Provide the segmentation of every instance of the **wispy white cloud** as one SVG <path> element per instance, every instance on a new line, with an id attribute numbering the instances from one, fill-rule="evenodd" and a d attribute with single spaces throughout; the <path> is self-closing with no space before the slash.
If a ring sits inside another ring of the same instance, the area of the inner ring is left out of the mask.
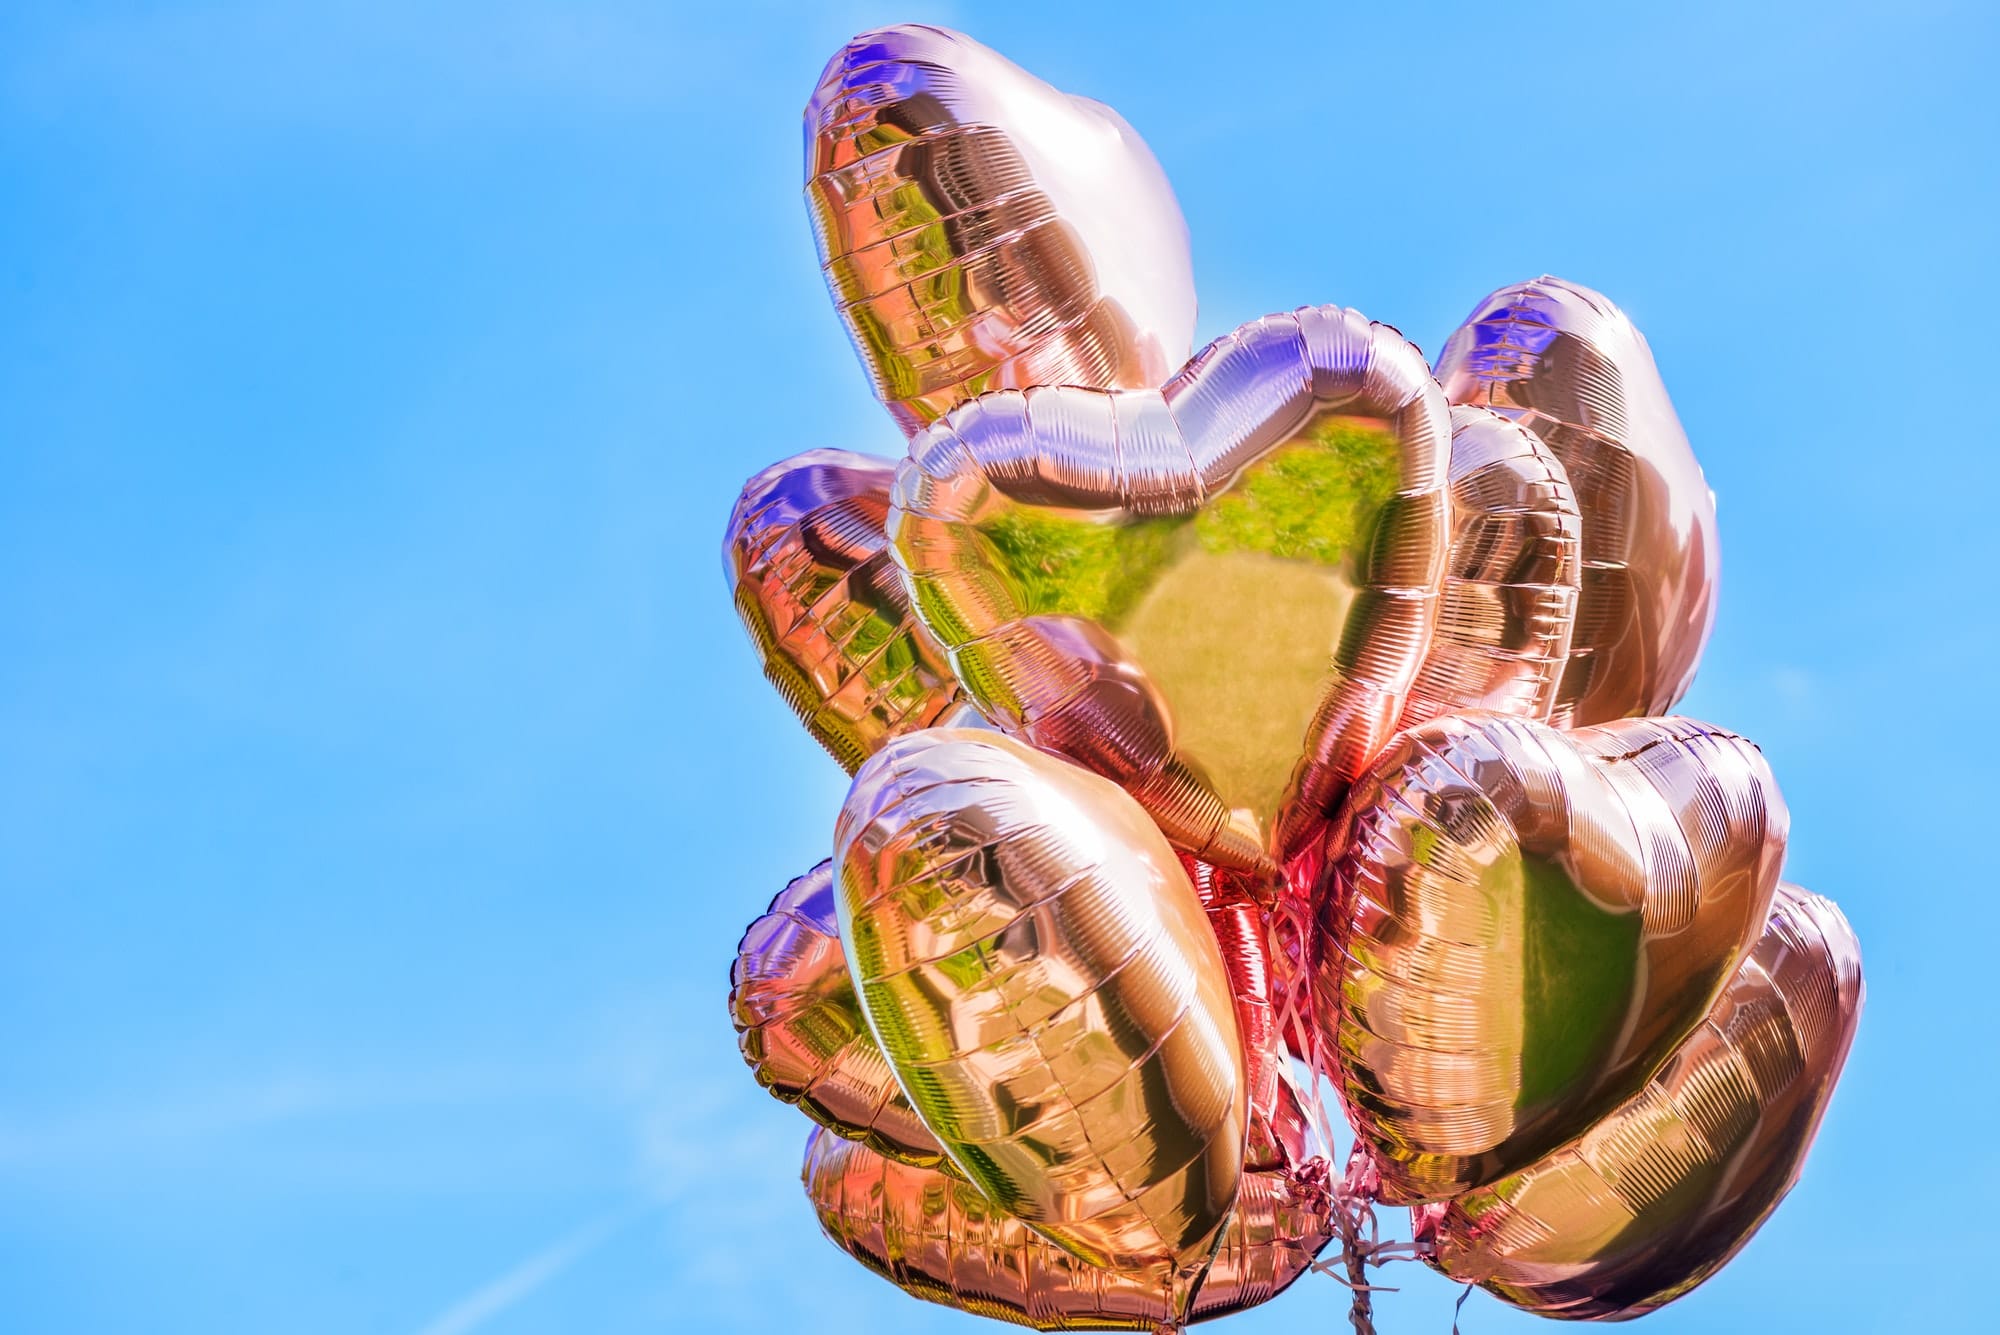
<path id="1" fill-rule="evenodd" d="M 628 1000 L 607 1021 L 597 1058 L 608 1087 L 614 1090 L 634 1139 L 632 1170 L 641 1189 L 663 1205 L 671 1245 L 656 1258 L 652 1299 L 664 1311 L 676 1311 L 688 1292 L 699 1290 L 713 1308 L 772 1311 L 772 1327 L 788 1324 L 773 1306 L 805 1301 L 795 1291 L 773 1292 L 770 1249 L 780 1237 L 815 1247 L 813 1214 L 800 1186 L 798 1167 L 810 1124 L 802 1115 L 773 1101 L 747 1077 L 717 995 L 686 988 Z"/>
<path id="2" fill-rule="evenodd" d="M 110 1107 L 87 1108 L 62 1116 L 33 1121 L 14 1117 L 0 1120 L 0 1169 L 25 1163 L 45 1164 L 78 1156 L 141 1152 L 251 1129 L 325 1111 L 345 1101 L 341 1090 L 323 1079 L 300 1075 L 281 1075 L 270 1078 L 126 1100 Z"/>
<path id="3" fill-rule="evenodd" d="M 770 1249 L 775 1238 L 806 1246 L 816 1229 L 796 1171 L 809 1123 L 765 1096 L 743 1070 L 717 993 L 689 986 L 606 999 L 559 1045 L 444 1063 L 403 1052 L 400 1064 L 363 1069 L 307 1060 L 274 1071 L 222 1073 L 177 1087 L 108 1089 L 66 1104 L 0 1106 L 0 1190 L 51 1191 L 65 1196 L 182 1190 L 191 1182 L 232 1209 L 297 1208 L 320 1197 L 445 1200 L 508 1192 L 611 1192 L 645 1202 L 592 1221 L 561 1237 L 433 1316 L 424 1335 L 470 1331 L 533 1294 L 647 1211 L 658 1212 L 672 1243 L 650 1262 L 641 1301 L 672 1313 L 692 1286 L 718 1304 L 770 1304 Z"/>
<path id="4" fill-rule="evenodd" d="M 71 1159 L 140 1155 L 230 1138 L 238 1134 L 294 1121 L 498 1102 L 560 1087 L 573 1076 L 559 1069 L 427 1067 L 409 1072 L 339 1072 L 310 1068 L 231 1078 L 176 1089 L 131 1091 L 105 1101 L 31 1118 L 0 1110 L 0 1171 L 22 1165 L 53 1166 Z"/>
<path id="5" fill-rule="evenodd" d="M 603 1086 L 622 1109 L 634 1134 L 635 1171 L 652 1197 L 670 1203 L 706 1195 L 722 1182 L 736 1178 L 742 1165 L 781 1162 L 798 1155 L 808 1124 L 800 1115 L 758 1116 L 776 1109 L 743 1071 L 719 1000 L 689 989 L 628 1001 L 606 1019 L 592 1064 Z M 690 1018 L 713 1019 L 713 1024 L 690 1023 Z M 792 1183 L 786 1181 L 784 1194 L 789 1201 Z"/>
<path id="6" fill-rule="evenodd" d="M 635 1221 L 653 1206 L 643 1203 L 612 1213 L 586 1224 L 515 1265 L 495 1279 L 456 1302 L 420 1329 L 419 1335 L 466 1335 L 528 1298 Z"/>

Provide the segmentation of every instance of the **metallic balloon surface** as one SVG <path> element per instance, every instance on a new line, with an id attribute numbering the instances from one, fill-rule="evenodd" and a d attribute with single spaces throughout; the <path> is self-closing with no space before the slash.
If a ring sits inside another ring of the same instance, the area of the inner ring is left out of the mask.
<path id="1" fill-rule="evenodd" d="M 892 563 L 883 532 L 895 467 L 886 461 L 838 450 L 813 450 L 772 466 L 747 482 L 729 520 L 722 553 L 737 610 L 760 656 L 765 674 L 811 733 L 850 773 L 888 738 L 967 714 L 942 653 L 910 612 L 901 574 Z"/>
<path id="2" fill-rule="evenodd" d="M 802 1174 L 825 1235 L 856 1259 L 914 1296 L 976 1314 L 1008 1320 L 1043 1330 L 1172 1330 L 1184 1316 L 1179 1302 L 1153 1275 L 1100 1268 L 1056 1246 L 985 1199 L 971 1184 L 936 1171 L 902 1164 L 815 1129 Z M 1236 1202 L 1184 1318 L 1198 1321 L 1244 1310 L 1277 1295 L 1305 1270 L 1332 1235 L 1331 1215 L 1321 1160 L 1312 1160 L 1310 1172 L 1265 1171 L 1246 1173 Z"/>
<path id="3" fill-rule="evenodd" d="M 1195 881 L 1221 954 L 1243 1043 L 1249 1127 L 1245 1153 L 1246 1170 L 1304 1162 L 1311 1128 L 1291 1086 L 1280 1029 L 1268 926 L 1263 906 L 1240 887 L 1230 884 L 1225 875 L 1202 875 Z"/>
<path id="4" fill-rule="evenodd" d="M 787 885 L 744 933 L 731 974 L 730 1006 L 743 1056 L 761 1085 L 836 1134 L 903 1162 L 956 1172 L 899 1087 L 860 1007 L 840 942 L 829 858 Z M 1310 1128 L 1284 1065 L 1276 1022 L 1265 910 L 1244 881 L 1182 856 L 1219 946 L 1244 1047 L 1249 1128 L 1245 1168 L 1263 1169 L 1306 1162 Z"/>
<path id="5" fill-rule="evenodd" d="M 1442 719 L 1401 735 L 1355 792 L 1330 838 L 1319 911 L 1326 944 L 1314 990 L 1321 1032 L 1332 1035 L 1348 1117 L 1379 1159 L 1386 1202 L 1439 1200 L 1520 1169 L 1569 1139 L 1634 1092 L 1696 1025 L 1763 927 L 1783 856 L 1788 813 L 1760 751 L 1743 739 L 1690 719 L 1628 720 L 1567 734 L 1536 722 L 1487 714 Z"/>
<path id="6" fill-rule="evenodd" d="M 1441 1206 L 1423 1207 L 1419 1228 L 1436 1242 L 1436 1265 L 1455 1280 L 1480 1283 L 1505 1300 L 1545 1316 L 1619 1320 L 1653 1310 L 1698 1286 L 1740 1250 L 1796 1180 L 1857 1027 L 1864 992 L 1858 943 L 1836 908 L 1826 900 L 1783 885 L 1762 936 L 1699 1027 L 1640 1092 L 1570 1144 L 1525 1169 Z"/>
<path id="7" fill-rule="evenodd" d="M 868 1027 L 855 993 L 839 940 L 830 859 L 790 883 L 744 934 L 732 972 L 731 1007 L 742 1053 L 760 1084 L 778 1098 L 796 1106 L 821 1125 L 891 1157 L 920 1166 L 936 1167 L 945 1162 L 942 1149 L 909 1103 Z"/>
<path id="8" fill-rule="evenodd" d="M 1487 410 L 1461 406 L 1452 408 L 1453 437 L 1449 472 L 1452 521 L 1450 553 L 1436 633 L 1404 708 L 1402 726 L 1406 728 L 1449 713 L 1483 710 L 1547 720 L 1566 664 L 1577 605 L 1580 525 L 1575 499 L 1560 462 L 1533 433 Z"/>
<path id="9" fill-rule="evenodd" d="M 759 1083 L 815 1120 L 803 1180 L 827 1236 L 916 1297 L 1042 1329 L 1164 1330 L 1257 1305 L 1287 1287 L 1338 1234 L 1350 1279 L 1403 1244 L 1372 1248 L 1367 1201 L 1408 1204 L 1432 1265 L 1541 1316 L 1615 1320 L 1648 1312 L 1699 1285 L 1740 1250 L 1796 1179 L 1856 1029 L 1862 993 L 1858 945 L 1832 904 L 1779 882 L 1789 817 L 1764 757 L 1742 737 L 1665 713 L 1690 685 L 1715 615 L 1716 509 L 1643 336 L 1604 296 L 1548 276 L 1482 300 L 1430 368 L 1396 330 L 1330 306 L 1250 322 L 1187 359 L 1196 309 L 1185 222 L 1158 162 L 1115 111 L 1059 91 L 961 33 L 913 24 L 862 33 L 832 57 L 805 111 L 806 201 L 834 307 L 909 449 L 901 463 L 815 449 L 751 478 L 732 513 L 722 555 L 737 607 L 771 682 L 852 777 L 830 860 L 788 885 L 739 943 L 729 998 L 742 1052 Z M 1329 1176 L 1320 1087 L 1297 1085 L 1287 1051 L 1335 1081 L 1358 1144 L 1344 1177 Z"/>
<path id="10" fill-rule="evenodd" d="M 1080 1258 L 1186 1292 L 1237 1195 L 1246 1135 L 1245 1063 L 1226 972 L 1201 906 L 1178 861 L 1143 811 L 1112 783 L 994 733 L 934 729 L 892 741 L 858 772 L 835 829 L 835 861 L 842 942 L 871 1026 L 917 1111 L 964 1175 L 988 1200 Z"/>
<path id="11" fill-rule="evenodd" d="M 1393 731 L 1433 631 L 1450 538 L 1446 476 L 1450 437 L 1449 408 L 1417 351 L 1393 330 L 1336 307 L 1315 307 L 1254 322 L 1211 344 L 1160 390 L 1105 392 L 1070 387 L 987 394 L 957 409 L 916 440 L 898 475 L 889 533 L 923 624 L 950 650 L 954 670 L 981 712 L 1001 728 L 1119 782 L 1178 846 L 1212 863 L 1266 868 L 1300 846 Z"/>
<path id="12" fill-rule="evenodd" d="M 1065 1252 L 990 1203 L 964 1180 L 928 1173 L 819 1137 L 808 1143 L 804 1180 L 827 1236 L 869 1268 L 925 1300 L 1044 1329 L 1151 1329 L 1173 1325 L 1172 1292 L 1154 1277 L 1101 1269 Z M 1234 1208 L 1195 1290 L 1190 1320 L 1214 1318 L 1256 1305 L 1288 1287 L 1327 1244 L 1335 1231 L 1325 1161 L 1309 1153 L 1306 1113 L 1283 1067 L 1269 996 L 1269 970 L 1255 904 L 1227 879 L 1199 866 L 1197 887 L 1218 937 L 1251 1072 L 1245 1171 Z"/>
<path id="13" fill-rule="evenodd" d="M 1435 369 L 1452 403 L 1489 407 L 1534 431 L 1562 461 L 1582 515 L 1582 574 L 1577 623 L 1551 721 L 1566 727 L 1666 712 L 1690 685 L 1714 618 L 1719 559 L 1714 498 L 1697 463 L 1642 334 L 1612 302 L 1590 289 L 1547 276 L 1491 293 L 1447 342 Z"/>
<path id="14" fill-rule="evenodd" d="M 1186 358 L 1194 329 L 1195 297 L 1185 224 L 1165 175 L 1140 137 L 1108 106 L 1064 94 L 967 36 L 937 27 L 900 26 L 859 35 L 830 61 L 805 112 L 808 204 L 829 289 L 879 396 L 906 433 L 914 433 L 958 403 L 986 390 L 1052 384 L 1129 387 L 1156 385 Z"/>

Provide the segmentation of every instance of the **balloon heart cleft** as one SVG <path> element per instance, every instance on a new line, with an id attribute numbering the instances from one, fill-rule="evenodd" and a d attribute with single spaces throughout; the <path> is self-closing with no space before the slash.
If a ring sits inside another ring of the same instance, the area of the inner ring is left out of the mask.
<path id="1" fill-rule="evenodd" d="M 949 652 L 953 671 L 980 712 L 1007 731 L 1119 782 L 1182 850 L 1239 869 L 1267 871 L 1297 849 L 1392 732 L 1430 639 L 1447 562 L 1449 411 L 1419 354 L 1392 329 L 1326 306 L 1257 321 L 1212 344 L 1161 389 L 1117 392 L 1061 387 L 986 395 L 956 410 L 917 439 L 899 471 L 888 531 L 920 621 Z"/>
<path id="2" fill-rule="evenodd" d="M 1777 884 L 1786 810 L 1760 754 L 1740 737 L 1666 713 L 1688 688 L 1713 619 L 1718 566 L 1714 503 L 1639 330 L 1603 295 L 1550 276 L 1496 289 L 1449 338 L 1433 370 L 1396 330 L 1330 305 L 1252 321 L 1187 359 L 1196 311 L 1185 224 L 1158 162 L 1110 108 L 1060 92 L 960 33 L 910 25 L 861 34 L 833 56 L 806 109 L 806 201 L 834 308 L 907 448 L 900 462 L 812 449 L 751 478 L 732 514 L 723 552 L 733 597 L 770 683 L 851 776 L 833 858 L 784 890 L 739 944 L 729 1000 L 742 1052 L 761 1086 L 815 1120 L 803 1181 L 827 1237 L 917 1297 L 1043 1329 L 1165 1330 L 1259 1304 L 1291 1283 L 1338 1232 L 1350 1278 L 1374 1260 L 1368 1202 L 1410 1203 L 1433 1266 L 1540 1315 L 1613 1320 L 1650 1310 L 1697 1285 L 1738 1250 L 1794 1180 L 1855 1028 L 1861 997 L 1858 947 L 1831 904 Z M 1358 1143 L 1345 1178 L 1331 1179 L 1317 1076 L 1331 1075 Z M 1294 1085 L 1287 1047 L 1316 1072 L 1309 1096 Z M 1352 1322 L 1366 1329 L 1369 1285 L 1356 1285 Z"/>
<path id="3" fill-rule="evenodd" d="M 1793 1185 L 1852 1042 L 1863 996 L 1858 942 L 1830 901 L 1781 885 L 1758 941 L 1704 1019 L 1643 1088 L 1569 1144 L 1509 1176 L 1444 1203 L 1414 1210 L 1419 1233 L 1433 1245 L 1433 1264 L 1456 1280 L 1481 1284 L 1514 1306 L 1562 1318 L 1617 1320 L 1644 1314 L 1695 1288 L 1735 1254 Z"/>
<path id="4" fill-rule="evenodd" d="M 1332 1039 L 1350 1119 L 1379 1157 L 1385 1201 L 1437 1201 L 1510 1172 L 1581 1132 L 1610 1107 L 1634 1092 L 1699 1022 L 1762 927 L 1781 864 L 1788 817 L 1763 756 L 1745 740 L 1688 719 L 1627 721 L 1567 734 L 1528 720 L 1473 714 L 1432 722 L 1399 737 L 1356 790 L 1332 831 L 1318 895 L 1324 946 L 1314 989 L 1319 1025 Z"/>
<path id="5" fill-rule="evenodd" d="M 776 1097 L 801 1109 L 816 1123 L 898 1161 L 925 1168 L 946 1168 L 949 1160 L 901 1090 L 860 1009 L 838 933 L 830 860 L 790 883 L 744 934 L 731 975 L 730 1007 L 743 1056 L 759 1082 Z"/>

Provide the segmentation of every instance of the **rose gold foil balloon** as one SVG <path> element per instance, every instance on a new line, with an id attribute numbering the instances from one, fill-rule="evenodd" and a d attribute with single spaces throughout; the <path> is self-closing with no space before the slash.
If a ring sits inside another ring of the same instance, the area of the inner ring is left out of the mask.
<path id="1" fill-rule="evenodd" d="M 1156 385 L 1187 357 L 1196 303 L 1185 224 L 1166 178 L 1140 137 L 1109 107 L 1060 92 L 967 36 L 939 28 L 902 25 L 859 35 L 831 60 L 805 113 L 809 208 L 829 288 L 877 393 L 904 430 L 912 434 L 956 404 L 986 390 L 1052 384 L 1133 387 Z"/>
<path id="2" fill-rule="evenodd" d="M 1490 407 L 1534 431 L 1563 462 L 1581 510 L 1583 568 L 1576 627 L 1552 718 L 1561 727 L 1665 713 L 1690 685 L 1713 622 L 1719 563 L 1714 502 L 1642 335 L 1616 306 L 1595 291 L 1547 276 L 1492 293 L 1451 337 L 1437 362 L 1437 375 L 1453 403 Z"/>
<path id="3" fill-rule="evenodd" d="M 803 1178 L 826 1236 L 864 1265 L 920 1299 L 1045 1330 L 1171 1330 L 1184 1316 L 1153 1276 L 1095 1266 L 1055 1246 L 1026 1225 L 992 1205 L 970 1184 L 937 1171 L 905 1165 L 815 1129 L 807 1149 Z M 1323 1161 L 1312 1160 L 1309 1172 L 1248 1172 L 1184 1318 L 1199 1321 L 1247 1309 L 1280 1293 L 1308 1267 L 1333 1233 Z"/>
<path id="4" fill-rule="evenodd" d="M 1238 1192 L 1246 1130 L 1244 1058 L 1225 971 L 1200 903 L 1175 857 L 1143 811 L 1112 783 L 993 733 L 936 729 L 892 741 L 858 772 L 835 830 L 841 939 L 870 1025 L 924 1122 L 983 1197 L 1073 1254 L 1099 1266 L 1143 1276 L 1179 1308 Z"/>
<path id="5" fill-rule="evenodd" d="M 835 307 L 909 450 L 901 464 L 814 450 L 753 477 L 729 521 L 724 565 L 768 679 L 854 779 L 835 830 L 835 857 L 789 885 L 744 935 L 732 973 L 731 1012 L 755 1078 L 816 1121 L 803 1176 L 824 1230 L 844 1250 L 920 1298 L 1045 1329 L 1165 1329 L 1257 1305 L 1292 1282 L 1370 1195 L 1411 1206 L 1438 1269 L 1544 1316 L 1613 1320 L 1649 1311 L 1701 1283 L 1740 1248 L 1793 1183 L 1852 1039 L 1861 997 L 1858 947 L 1831 904 L 1778 883 L 1788 815 L 1763 757 L 1741 737 L 1663 713 L 1689 686 L 1713 619 L 1718 562 L 1714 505 L 1642 336 L 1602 295 L 1550 277 L 1500 290 L 1479 305 L 1431 368 L 1395 330 L 1331 306 L 1251 322 L 1186 361 L 1195 309 L 1185 225 L 1158 162 L 1115 112 L 1056 90 L 960 33 L 909 25 L 860 35 L 830 61 L 806 110 L 806 201 Z M 1324 1110 L 1292 1081 L 1287 1046 L 1338 1083 L 1358 1148 L 1342 1186 L 1314 1153 Z"/>
<path id="6" fill-rule="evenodd" d="M 1568 656 L 1577 603 L 1580 524 L 1575 500 L 1560 462 L 1534 434 L 1489 411 L 1463 406 L 1452 409 L 1453 439 L 1450 466 L 1452 538 L 1438 626 L 1403 713 L 1402 726 L 1410 727 L 1448 713 L 1485 710 L 1547 720 Z"/>
<path id="7" fill-rule="evenodd" d="M 1356 790 L 1330 838 L 1320 906 L 1327 945 L 1314 990 L 1321 1031 L 1331 1036 L 1348 1116 L 1380 1162 L 1384 1201 L 1407 1203 L 1448 1197 L 1531 1164 L 1633 1093 L 1697 1024 L 1763 926 L 1783 855 L 1788 813 L 1761 753 L 1744 739 L 1689 719 L 1629 720 L 1568 734 L 1527 720 L 1479 715 L 1441 719 L 1400 736 Z"/>
<path id="8" fill-rule="evenodd" d="M 1855 1032 L 1864 993 L 1858 944 L 1836 907 L 1823 899 L 1784 885 L 1760 940 L 1698 1027 L 1638 1095 L 1610 1113 L 1577 1140 L 1517 1173 L 1420 1214 L 1420 1231 L 1435 1240 L 1437 1266 L 1457 1281 L 1479 1283 L 1510 1303 L 1545 1316 L 1616 1320 L 1651 1311 L 1697 1287 L 1739 1251 L 1795 1182 Z"/>
<path id="9" fill-rule="evenodd" d="M 1160 390 L 1107 392 L 1065 387 L 991 393 L 960 407 L 917 439 L 899 472 L 889 532 L 921 619 L 951 653 L 954 670 L 981 712 L 1003 729 L 1115 780 L 1132 793 L 1176 845 L 1210 862 L 1263 869 L 1295 851 L 1393 731 L 1433 631 L 1448 549 L 1448 408 L 1420 356 L 1396 331 L 1339 308 L 1318 307 L 1256 321 L 1210 345 Z"/>
<path id="10" fill-rule="evenodd" d="M 887 738 L 966 714 L 943 654 L 910 613 L 900 573 L 891 563 L 883 530 L 894 467 L 883 460 L 836 450 L 813 450 L 772 466 L 747 482 L 730 518 L 722 554 L 737 608 L 770 680 L 810 732 L 850 773 Z"/>
<path id="11" fill-rule="evenodd" d="M 1175 1315 L 1157 1278 L 1095 1267 L 1054 1246 L 958 1179 L 924 1172 L 819 1136 L 808 1143 L 804 1180 L 829 1239 L 916 1297 L 1045 1329 L 1140 1329 L 1171 1328 Z M 1324 1160 L 1308 1154 L 1305 1110 L 1285 1077 L 1270 1015 L 1269 974 L 1253 903 L 1203 867 L 1201 885 L 1234 992 L 1251 1084 L 1245 1172 L 1235 1206 L 1194 1292 L 1191 1320 L 1203 1320 L 1254 1306 L 1287 1287 L 1326 1245 L 1335 1230 Z"/>
<path id="12" fill-rule="evenodd" d="M 839 941 L 829 860 L 789 884 L 744 934 L 732 972 L 731 1008 L 743 1055 L 762 1087 L 836 1133 L 903 1162 L 934 1168 L 945 1162 L 942 1149 L 901 1090 L 860 1009 Z"/>
<path id="13" fill-rule="evenodd" d="M 901 1090 L 860 1009 L 839 939 L 829 859 L 787 885 L 744 934 L 731 973 L 730 1005 L 743 1056 L 761 1085 L 830 1130 L 902 1162 L 955 1171 Z M 1286 1074 L 1277 1031 L 1264 909 L 1240 882 L 1183 856 L 1216 937 L 1244 1044 L 1249 1125 L 1246 1169 L 1305 1162 L 1310 1129 Z"/>

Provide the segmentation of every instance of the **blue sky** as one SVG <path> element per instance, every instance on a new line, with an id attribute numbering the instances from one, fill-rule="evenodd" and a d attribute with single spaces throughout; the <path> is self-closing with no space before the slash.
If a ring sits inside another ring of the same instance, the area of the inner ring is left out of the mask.
<path id="1" fill-rule="evenodd" d="M 1206 338 L 1266 311 L 1337 300 L 1399 326 L 1429 352 L 1487 290 L 1549 270 L 1613 295 L 1645 329 L 1720 502 L 1725 581 L 1716 633 L 1686 709 L 1761 741 L 1793 805 L 1790 877 L 1840 900 L 1866 948 L 1870 1003 L 1858 1045 L 1801 1187 L 1737 1263 L 1646 1331 L 1972 1329 L 1989 1307 L 1997 1179 L 1991 759 L 1977 732 L 1995 687 L 1991 427 L 1996 16 L 1982 5 L 1207 5 L 1112 21 L 1064 4 L 354 3 L 10 4 L 0 16 L 0 1164 L 0 1326 L 26 1332 L 974 1332 L 974 1322 L 908 1300 L 820 1242 L 795 1180 L 803 1122 L 752 1087 L 722 1006 L 736 936 L 787 878 L 824 856 L 843 783 L 760 679 L 720 578 L 716 546 L 735 488 L 758 466 L 811 445 L 897 451 L 828 306 L 799 199 L 799 110 L 825 57 L 854 30 L 909 17 L 960 26 L 1059 84 L 1117 105 L 1156 148 L 1190 220 Z M 1382 1304 L 1384 1335 L 1447 1331 L 1455 1287 L 1408 1266 Z M 1319 1280 L 1230 1325 L 1237 1332 L 1333 1328 L 1343 1295 Z M 1475 1295 L 1463 1330 L 1523 1330 L 1528 1322 Z"/>

